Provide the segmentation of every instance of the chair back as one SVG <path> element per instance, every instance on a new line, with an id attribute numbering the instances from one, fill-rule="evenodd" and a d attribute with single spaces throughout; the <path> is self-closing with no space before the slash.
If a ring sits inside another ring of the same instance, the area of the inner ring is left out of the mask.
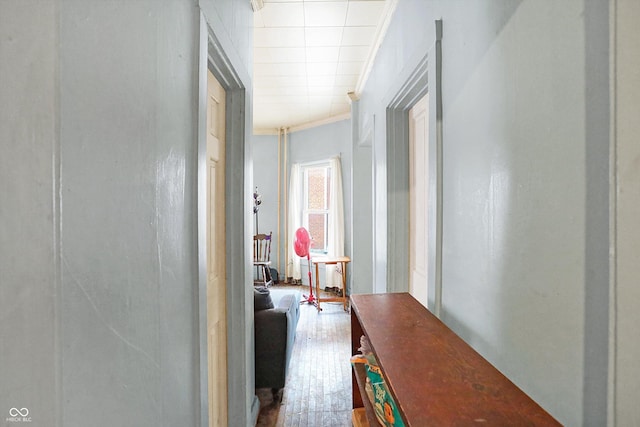
<path id="1" fill-rule="evenodd" d="M 253 251 L 254 259 L 254 263 L 266 263 L 270 262 L 270 255 L 271 245 L 272 231 L 268 234 L 258 234 L 254 235 L 254 247 Z"/>

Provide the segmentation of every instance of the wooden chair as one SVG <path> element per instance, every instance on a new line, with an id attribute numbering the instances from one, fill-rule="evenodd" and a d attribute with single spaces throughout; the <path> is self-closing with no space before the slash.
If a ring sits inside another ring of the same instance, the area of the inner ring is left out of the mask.
<path id="1" fill-rule="evenodd" d="M 258 234 L 254 235 L 253 262 L 254 266 L 256 266 L 258 274 L 258 279 L 264 286 L 269 286 L 272 284 L 272 280 L 270 270 L 271 261 L 270 260 L 272 233 L 267 234 Z M 260 281 L 260 270 L 262 273 L 262 280 Z"/>

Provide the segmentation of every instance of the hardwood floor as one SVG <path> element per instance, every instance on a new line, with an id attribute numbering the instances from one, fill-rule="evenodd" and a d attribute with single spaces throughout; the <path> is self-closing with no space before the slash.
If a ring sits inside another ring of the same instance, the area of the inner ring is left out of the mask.
<path id="1" fill-rule="evenodd" d="M 302 304 L 300 317 L 290 366 L 276 425 L 287 427 L 329 427 L 351 426 L 351 408 L 352 402 L 350 358 L 351 354 L 350 335 L 350 314 L 344 311 L 341 303 L 322 303 L 323 311 L 318 313 L 314 305 Z M 309 288 L 298 286 L 296 288 L 306 294 Z"/>

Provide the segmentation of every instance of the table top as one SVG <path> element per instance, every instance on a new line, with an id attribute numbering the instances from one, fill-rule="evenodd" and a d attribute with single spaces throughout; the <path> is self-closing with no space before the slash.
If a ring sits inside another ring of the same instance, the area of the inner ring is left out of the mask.
<path id="1" fill-rule="evenodd" d="M 350 258 L 346 256 L 327 256 L 321 255 L 323 256 L 315 256 L 311 258 L 311 262 L 315 264 L 321 264 L 319 263 L 328 264 L 346 263 L 350 262 Z"/>
<path id="2" fill-rule="evenodd" d="M 407 293 L 392 293 L 371 295 L 351 295 L 352 315 L 356 316 L 364 334 L 368 337 L 390 391 L 410 425 L 473 425 L 481 421 L 489 425 L 510 425 L 553 426 L 561 425 L 520 389 L 443 323 Z"/>

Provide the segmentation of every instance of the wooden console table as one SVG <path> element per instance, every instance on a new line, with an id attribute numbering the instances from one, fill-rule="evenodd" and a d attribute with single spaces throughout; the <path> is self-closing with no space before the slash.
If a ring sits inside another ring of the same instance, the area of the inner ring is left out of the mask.
<path id="1" fill-rule="evenodd" d="M 316 279 L 315 283 L 317 304 L 316 305 L 318 312 L 322 310 L 320 305 L 321 301 L 328 302 L 342 302 L 344 310 L 347 311 L 348 303 L 346 281 L 346 271 L 347 265 L 350 261 L 350 258 L 346 256 L 329 257 L 325 256 L 317 256 L 311 258 L 311 262 L 315 265 L 315 271 Z M 320 293 L 319 274 L 318 264 L 332 265 L 341 264 L 342 270 L 342 280 L 343 288 L 341 297 L 328 297 L 330 298 L 321 297 Z"/>
<path id="2" fill-rule="evenodd" d="M 430 426 L 477 425 L 560 426 L 557 421 L 410 295 L 406 293 L 351 296 L 351 330 L 352 350 L 355 355 L 360 345 L 360 337 L 364 335 L 368 337 L 388 388 L 396 403 L 406 426 Z M 354 410 L 364 407 L 370 426 L 378 426 L 375 415 L 364 390 L 366 374 L 363 365 L 357 363 L 352 376 Z"/>

